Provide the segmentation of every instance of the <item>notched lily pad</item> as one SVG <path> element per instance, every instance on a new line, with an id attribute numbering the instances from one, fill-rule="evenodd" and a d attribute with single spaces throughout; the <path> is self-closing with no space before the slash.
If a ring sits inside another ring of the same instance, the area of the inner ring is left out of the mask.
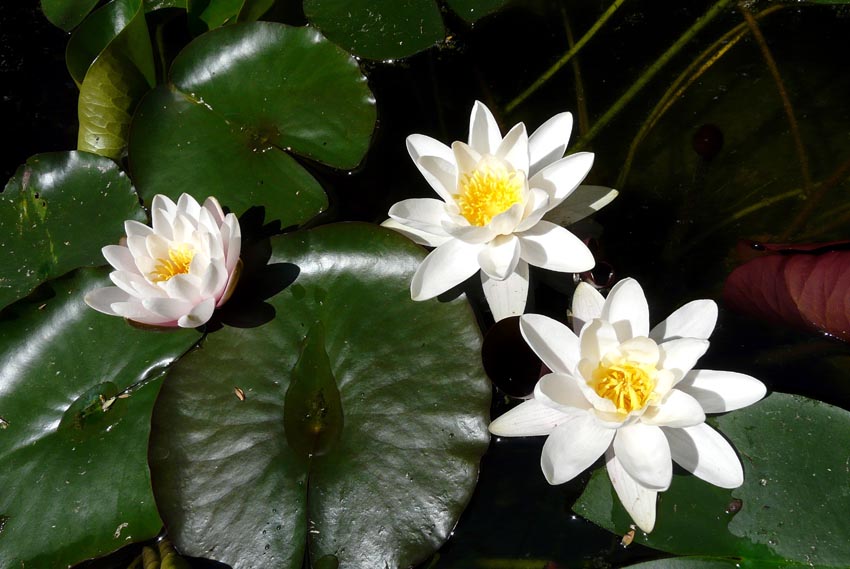
<path id="1" fill-rule="evenodd" d="M 425 251 L 389 230 L 362 224 L 340 224 L 274 238 L 271 263 L 291 263 L 300 268 L 295 282 L 267 301 L 275 308 L 275 318 L 256 328 L 224 328 L 209 335 L 200 349 L 188 355 L 170 373 L 155 410 L 151 454 L 154 489 L 167 527 L 178 548 L 186 554 L 213 558 L 239 568 L 301 568 L 307 555 L 311 562 L 350 568 L 407 567 L 426 559 L 448 536 L 475 486 L 479 459 L 487 447 L 490 388 L 480 364 L 481 339 L 473 316 L 465 300 L 416 302 L 410 299 L 409 282 Z M 234 396 L 234 386 L 241 390 L 245 398 Z"/>

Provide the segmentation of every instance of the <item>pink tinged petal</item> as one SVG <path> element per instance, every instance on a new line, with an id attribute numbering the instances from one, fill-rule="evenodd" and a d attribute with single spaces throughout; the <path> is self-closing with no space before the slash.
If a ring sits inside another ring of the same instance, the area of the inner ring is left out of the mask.
<path id="1" fill-rule="evenodd" d="M 600 318 L 605 300 L 601 293 L 592 286 L 584 282 L 580 282 L 577 286 L 574 292 L 571 306 L 573 330 L 578 334 L 586 323 L 596 318 Z"/>
<path id="2" fill-rule="evenodd" d="M 529 165 L 529 156 L 528 137 L 524 123 L 519 123 L 512 128 L 506 135 L 499 145 L 494 154 L 498 158 L 504 160 L 512 165 L 515 170 L 520 171 L 527 177 Z"/>
<path id="3" fill-rule="evenodd" d="M 390 207 L 389 217 L 406 226 L 433 234 L 445 234 L 442 226 L 449 219 L 446 210 L 446 204 L 442 201 L 430 198 L 415 198 L 401 201 Z"/>
<path id="4" fill-rule="evenodd" d="M 654 327 L 649 334 L 651 338 L 659 342 L 676 338 L 687 337 L 702 339 L 708 339 L 715 327 L 718 315 L 717 305 L 713 300 L 701 299 L 689 302 L 676 310 L 666 319 Z"/>
<path id="5" fill-rule="evenodd" d="M 601 186 L 585 185 L 579 185 L 570 195 L 568 199 L 555 206 L 545 215 L 544 219 L 566 227 L 590 216 L 612 202 L 618 195 L 617 190 Z"/>
<path id="6" fill-rule="evenodd" d="M 659 405 L 649 407 L 640 419 L 642 423 L 650 425 L 678 428 L 692 426 L 705 422 L 705 414 L 701 405 L 694 397 L 677 389 L 673 389 L 667 394 Z"/>
<path id="7" fill-rule="evenodd" d="M 515 269 L 519 261 L 519 240 L 512 235 L 506 235 L 502 236 L 498 236 L 479 250 L 477 261 L 482 270 L 492 279 L 503 280 L 507 278 Z"/>
<path id="8" fill-rule="evenodd" d="M 593 256 L 587 246 L 579 239 L 564 228 L 545 221 L 540 221 L 532 228 L 516 236 L 520 237 L 522 248 L 520 256 L 530 264 L 554 271 L 565 272 L 581 272 L 591 269 L 595 263 Z"/>
<path id="9" fill-rule="evenodd" d="M 649 307 L 642 288 L 636 280 L 628 278 L 620 281 L 612 288 L 603 306 L 601 318 L 613 324 L 617 330 L 621 341 L 640 336 L 646 337 L 649 332 Z"/>
<path id="10" fill-rule="evenodd" d="M 469 244 L 455 239 L 447 242 L 432 251 L 418 267 L 411 282 L 411 296 L 413 300 L 426 300 L 434 297 L 461 283 L 479 270 L 477 259 L 481 246 Z"/>
<path id="11" fill-rule="evenodd" d="M 625 470 L 639 483 L 649 489 L 661 491 L 665 490 L 669 487 L 672 477 L 672 471 L 671 450 L 664 432 L 659 427 L 637 423 L 619 429 L 613 443 L 613 451 Z"/>
<path id="12" fill-rule="evenodd" d="M 173 239 L 173 229 L 172 224 L 173 218 L 169 216 L 166 210 L 161 208 L 152 208 L 151 212 L 153 232 L 166 238 L 167 239 Z"/>
<path id="13" fill-rule="evenodd" d="M 178 217 L 182 211 L 188 218 L 197 219 L 199 215 L 201 207 L 195 198 L 187 193 L 183 193 L 177 200 Z"/>
<path id="14" fill-rule="evenodd" d="M 398 232 L 418 244 L 431 247 L 437 247 L 453 239 L 449 234 L 434 234 L 404 225 L 393 219 L 387 219 L 381 225 Z"/>
<path id="15" fill-rule="evenodd" d="M 477 151 L 482 154 L 486 154 L 495 155 L 496 152 L 502 139 L 498 124 L 489 109 L 481 101 L 476 101 L 471 112 L 468 144 Z"/>
<path id="16" fill-rule="evenodd" d="M 116 287 L 103 287 L 91 291 L 85 295 L 84 300 L 87 305 L 95 310 L 108 315 L 117 316 L 121 316 L 112 308 L 115 303 L 127 302 L 131 297 L 127 292 Z"/>
<path id="17" fill-rule="evenodd" d="M 432 188 L 444 202 L 449 202 L 454 201 L 452 197 L 456 192 L 458 177 L 458 169 L 453 159 L 449 161 L 442 158 L 430 156 L 426 156 L 419 159 L 416 164 L 423 176 Z"/>
<path id="18" fill-rule="evenodd" d="M 528 191 L 528 196 L 526 200 L 521 222 L 516 225 L 514 231 L 519 232 L 525 231 L 537 224 L 543 217 L 549 208 L 549 197 L 547 193 L 538 188 L 533 188 Z"/>
<path id="19" fill-rule="evenodd" d="M 151 209 L 157 209 L 162 210 L 169 214 L 171 219 L 176 214 L 177 208 L 177 204 L 168 197 L 162 194 L 158 194 L 154 196 L 151 205 Z"/>
<path id="20" fill-rule="evenodd" d="M 569 414 L 589 410 L 591 406 L 580 387 L 581 380 L 567 374 L 552 373 L 543 376 L 535 387 L 534 398 L 550 408 L 557 409 L 561 412 Z"/>
<path id="21" fill-rule="evenodd" d="M 535 353 L 553 373 L 570 374 L 574 372 L 581 357 L 580 344 L 579 338 L 565 325 L 549 317 L 536 314 L 528 314 L 520 317 L 520 329 L 522 336 Z"/>
<path id="22" fill-rule="evenodd" d="M 211 317 L 215 308 L 215 300 L 210 298 L 194 306 L 189 313 L 179 318 L 177 322 L 178 326 L 185 328 L 193 328 L 205 324 Z"/>
<path id="23" fill-rule="evenodd" d="M 679 338 L 664 342 L 659 345 L 660 354 L 659 367 L 673 371 L 676 375 L 675 380 L 680 380 L 685 374 L 691 370 L 701 356 L 707 351 L 709 344 L 708 340 L 703 340 L 692 338 Z"/>
<path id="24" fill-rule="evenodd" d="M 748 406 L 763 398 L 766 393 L 766 387 L 761 381 L 748 375 L 729 371 L 701 370 L 692 370 L 675 386 L 695 398 L 700 404 L 706 413 L 717 413 L 730 411 Z"/>
<path id="25" fill-rule="evenodd" d="M 139 273 L 135 260 L 128 247 L 116 245 L 108 245 L 102 248 L 102 253 L 104 257 L 115 269 L 132 273 Z"/>
<path id="26" fill-rule="evenodd" d="M 153 228 L 134 220 L 128 220 L 124 222 L 125 234 L 127 235 L 128 239 L 134 236 L 146 237 L 153 233 Z"/>
<path id="27" fill-rule="evenodd" d="M 144 308 L 160 316 L 167 321 L 176 321 L 188 314 L 192 311 L 194 304 L 188 301 L 174 298 L 150 298 L 141 300 Z"/>
<path id="28" fill-rule="evenodd" d="M 223 222 L 225 218 L 224 212 L 220 204 L 216 198 L 212 196 L 206 198 L 203 205 L 203 209 L 207 211 L 211 215 L 215 222 L 216 226 L 220 226 Z"/>
<path id="29" fill-rule="evenodd" d="M 475 149 L 461 142 L 457 141 L 452 144 L 452 150 L 454 154 L 455 163 L 457 164 L 457 179 L 459 179 L 464 175 L 475 170 L 482 158 L 482 154 Z M 457 182 L 453 187 L 457 188 Z"/>
<path id="30" fill-rule="evenodd" d="M 225 289 L 228 279 L 228 274 L 225 269 L 223 263 L 219 262 L 212 262 L 209 266 L 203 278 L 198 285 L 199 298 L 213 298 L 218 301 Z"/>
<path id="31" fill-rule="evenodd" d="M 532 133 L 528 140 L 530 160 L 529 171 L 532 176 L 544 167 L 562 158 L 566 150 L 573 125 L 572 113 L 564 112 L 553 116 Z"/>
<path id="32" fill-rule="evenodd" d="M 141 301 L 137 299 L 132 299 L 127 302 L 118 302 L 113 304 L 113 308 L 119 316 L 139 323 L 160 326 L 176 326 L 176 321 L 163 317 L 144 308 Z"/>
<path id="33" fill-rule="evenodd" d="M 580 335 L 580 352 L 583 359 L 586 359 L 595 368 L 599 362 L 605 355 L 618 347 L 620 343 L 617 337 L 614 327 L 606 321 L 599 319 L 594 319 L 584 326 Z M 584 379 L 591 379 L 587 375 Z"/>
<path id="34" fill-rule="evenodd" d="M 714 485 L 724 488 L 738 488 L 743 482 L 743 471 L 742 466 L 732 446 L 716 431 L 704 423 L 698 425 L 681 429 L 669 428 L 662 428 L 669 442 L 673 459 L 678 464 L 698 477 Z"/>
<path id="35" fill-rule="evenodd" d="M 547 481 L 551 484 L 560 484 L 569 481 L 592 465 L 608 448 L 616 431 L 600 426 L 592 415 L 585 412 L 568 415 L 563 423 L 559 424 L 548 437 L 543 447 L 541 459 L 541 467 Z"/>
<path id="36" fill-rule="evenodd" d="M 233 271 L 240 257 L 241 251 L 241 228 L 235 215 L 231 213 L 226 216 L 222 228 L 222 238 L 224 245 L 226 260 L 226 267 L 228 274 Z M 227 231 L 227 235 L 225 238 L 225 231 Z"/>
<path id="37" fill-rule="evenodd" d="M 529 187 L 542 189 L 550 195 L 550 207 L 554 208 L 567 198 L 580 184 L 592 167 L 594 157 L 593 153 L 581 152 L 565 157 L 547 166 L 532 176 L 529 180 Z"/>
<path id="38" fill-rule="evenodd" d="M 196 252 L 189 267 L 189 274 L 201 280 L 207 272 L 208 268 L 213 261 L 202 252 Z"/>
<path id="39" fill-rule="evenodd" d="M 166 296 L 165 292 L 155 285 L 152 284 L 143 277 L 135 273 L 131 273 L 123 271 L 113 271 L 109 276 L 112 282 L 131 296 L 138 297 L 162 297 Z"/>
<path id="40" fill-rule="evenodd" d="M 642 485 L 627 472 L 613 452 L 610 450 L 606 452 L 606 463 L 608 475 L 620 501 L 634 522 L 643 531 L 649 534 L 654 528 L 656 517 L 656 504 L 657 492 Z"/>
<path id="41" fill-rule="evenodd" d="M 488 225 L 493 232 L 498 235 L 503 235 L 512 234 L 522 218 L 525 207 L 523 203 L 516 203 L 505 211 L 495 216 Z"/>
<path id="42" fill-rule="evenodd" d="M 511 409 L 490 423 L 489 430 L 493 435 L 510 437 L 521 436 L 534 436 L 547 435 L 556 427 L 566 419 L 567 415 L 534 399 L 530 399 Z"/>
<path id="43" fill-rule="evenodd" d="M 187 274 L 180 274 L 174 276 L 164 283 L 164 289 L 168 296 L 175 299 L 184 300 L 194 304 L 199 302 L 203 299 L 200 289 L 201 282 L 198 278 Z"/>
<path id="44" fill-rule="evenodd" d="M 482 286 L 488 305 L 496 322 L 511 316 L 519 316 L 525 311 L 528 295 L 529 284 L 528 264 L 520 260 L 517 264 L 515 270 L 502 280 L 490 278 L 485 272 L 481 271 Z"/>
<path id="45" fill-rule="evenodd" d="M 214 216 L 205 208 L 201 208 L 198 219 L 198 229 L 202 231 L 218 235 L 220 235 L 220 221 L 214 218 Z"/>
<path id="46" fill-rule="evenodd" d="M 236 288 L 241 274 L 243 263 L 238 259 L 234 270 L 228 274 L 227 280 L 223 291 L 216 304 L 216 307 L 220 307 L 228 301 Z"/>

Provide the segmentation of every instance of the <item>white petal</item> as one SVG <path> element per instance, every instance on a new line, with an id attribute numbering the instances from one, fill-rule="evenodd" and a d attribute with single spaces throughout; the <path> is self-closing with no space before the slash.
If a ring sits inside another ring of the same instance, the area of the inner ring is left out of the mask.
<path id="1" fill-rule="evenodd" d="M 174 326 L 174 321 L 145 309 L 140 299 L 132 298 L 126 302 L 115 302 L 112 306 L 116 313 L 120 316 L 127 319 L 144 324 L 165 326 L 164 325 Z"/>
<path id="2" fill-rule="evenodd" d="M 171 241 L 162 236 L 157 234 L 150 234 L 145 239 L 145 248 L 147 256 L 148 256 L 155 260 L 168 259 L 169 257 L 169 248 Z"/>
<path id="3" fill-rule="evenodd" d="M 225 214 L 220 204 L 216 198 L 212 196 L 206 198 L 202 207 L 210 213 L 216 224 L 216 226 L 221 226 L 225 219 Z"/>
<path id="4" fill-rule="evenodd" d="M 524 203 L 515 203 L 511 207 L 494 217 L 487 226 L 495 233 L 501 235 L 512 234 L 520 222 L 522 218 L 525 208 Z"/>
<path id="5" fill-rule="evenodd" d="M 131 296 L 140 297 L 163 297 L 167 295 L 158 287 L 152 284 L 139 274 L 122 271 L 113 271 L 109 276 L 112 282 Z"/>
<path id="6" fill-rule="evenodd" d="M 672 371 L 676 374 L 676 380 L 679 380 L 685 374 L 691 370 L 701 356 L 707 351 L 710 343 L 706 340 L 702 340 L 691 338 L 679 338 L 660 343 L 659 347 L 661 355 L 660 357 L 659 366 Z"/>
<path id="7" fill-rule="evenodd" d="M 411 282 L 411 296 L 413 300 L 426 300 L 434 297 L 446 291 L 465 280 L 480 269 L 477 260 L 481 245 L 472 245 L 455 239 L 447 242 L 432 251 L 418 267 Z"/>
<path id="8" fill-rule="evenodd" d="M 453 162 L 454 157 L 450 147 L 431 137 L 419 134 L 412 134 L 407 137 L 406 142 L 406 147 L 414 163 L 415 163 L 421 158 L 427 156 L 437 157 L 449 162 Z"/>
<path id="9" fill-rule="evenodd" d="M 471 112 L 468 144 L 478 152 L 482 154 L 486 154 L 495 155 L 497 149 L 502 139 L 500 131 L 495 119 L 489 109 L 481 101 L 476 101 Z"/>
<path id="10" fill-rule="evenodd" d="M 393 219 L 387 219 L 380 225 L 389 228 L 400 233 L 418 244 L 433 247 L 437 247 L 453 239 L 450 235 L 444 234 L 434 234 L 421 230 L 412 228 L 402 224 Z"/>
<path id="11" fill-rule="evenodd" d="M 451 202 L 456 191 L 458 175 L 457 167 L 454 161 L 448 161 L 438 157 L 430 156 L 423 156 L 415 163 L 423 176 L 432 188 L 444 202 Z"/>
<path id="12" fill-rule="evenodd" d="M 519 256 L 520 248 L 518 239 L 512 235 L 501 235 L 486 244 L 480 249 L 477 260 L 481 268 L 490 278 L 498 280 L 505 280 L 515 269 L 519 260 Z"/>
<path id="13" fill-rule="evenodd" d="M 564 228 L 545 221 L 540 221 L 532 228 L 518 235 L 522 246 L 521 257 L 530 264 L 555 271 L 564 272 L 581 272 L 591 269 L 595 263 L 592 253 L 583 242 Z"/>
<path id="14" fill-rule="evenodd" d="M 102 248 L 102 253 L 105 259 L 117 270 L 133 273 L 140 273 L 136 265 L 135 260 L 128 247 L 116 245 L 108 245 Z"/>
<path id="15" fill-rule="evenodd" d="M 606 465 L 609 478 L 622 504 L 636 525 L 643 531 L 648 533 L 653 530 L 656 518 L 656 505 L 657 491 L 646 488 L 631 476 L 622 466 L 613 451 L 609 449 L 606 453 Z"/>
<path id="16" fill-rule="evenodd" d="M 212 262 L 208 268 L 198 287 L 199 297 L 203 299 L 210 298 L 218 300 L 225 289 L 225 286 L 228 280 L 228 275 L 222 263 L 219 261 L 217 262 Z"/>
<path id="17" fill-rule="evenodd" d="M 660 405 L 650 407 L 641 417 L 641 422 L 645 424 L 678 428 L 696 425 L 705 422 L 705 413 L 699 402 L 691 396 L 677 389 L 672 389 L 665 397 Z"/>
<path id="18" fill-rule="evenodd" d="M 178 217 L 179 217 L 181 213 L 185 216 L 191 219 L 198 219 L 201 207 L 195 198 L 189 194 L 183 193 L 178 199 L 177 203 Z"/>
<path id="19" fill-rule="evenodd" d="M 169 215 L 167 210 L 163 208 L 152 207 L 151 211 L 152 225 L 153 231 L 167 239 L 173 239 L 173 229 L 172 225 L 173 217 Z"/>
<path id="20" fill-rule="evenodd" d="M 520 171 L 527 177 L 529 165 L 529 149 L 528 144 L 529 140 L 524 123 L 519 123 L 512 128 L 501 142 L 494 155 L 506 161 L 512 165 L 514 169 Z"/>
<path id="21" fill-rule="evenodd" d="M 615 430 L 601 427 L 589 413 L 581 413 L 567 416 L 566 420 L 553 430 L 544 444 L 541 459 L 541 466 L 545 477 L 550 484 L 560 484 L 569 481 L 589 467 L 605 452 L 614 436 Z"/>
<path id="22" fill-rule="evenodd" d="M 442 226 L 448 219 L 446 212 L 446 204 L 442 201 L 430 198 L 415 198 L 401 201 L 390 207 L 389 216 L 405 226 L 424 231 L 431 234 L 445 234 Z"/>
<path id="23" fill-rule="evenodd" d="M 194 328 L 207 322 L 213 314 L 215 306 L 215 302 L 214 299 L 210 298 L 194 306 L 189 313 L 183 316 L 178 319 L 178 326 L 185 328 Z"/>
<path id="24" fill-rule="evenodd" d="M 197 277 L 187 274 L 179 274 L 174 276 L 164 283 L 164 288 L 169 297 L 190 302 L 194 304 L 202 300 L 199 287 L 200 283 Z"/>
<path id="25" fill-rule="evenodd" d="M 613 201 L 618 195 L 617 190 L 601 186 L 585 185 L 580 185 L 570 194 L 568 199 L 553 207 L 543 218 L 547 220 L 562 226 L 567 227 L 595 213 Z"/>
<path id="26" fill-rule="evenodd" d="M 549 407 L 534 399 L 530 399 L 511 409 L 490 423 L 489 429 L 492 434 L 498 436 L 532 436 L 547 435 L 568 416 L 556 409 Z"/>
<path id="27" fill-rule="evenodd" d="M 652 340 L 644 336 L 638 336 L 621 342 L 619 349 L 620 353 L 624 355 L 627 360 L 638 363 L 656 366 L 659 359 L 660 351 L 657 344 Z"/>
<path id="28" fill-rule="evenodd" d="M 475 149 L 459 141 L 455 141 L 451 146 L 457 166 L 457 174 L 458 178 L 467 173 L 474 171 L 477 167 L 482 158 L 482 154 Z M 457 183 L 453 186 L 457 188 Z"/>
<path id="29" fill-rule="evenodd" d="M 124 291 L 119 288 L 111 286 L 95 289 L 86 294 L 84 298 L 85 303 L 90 307 L 102 313 L 114 316 L 120 316 L 113 308 L 113 303 L 126 302 L 132 297 Z"/>
<path id="30" fill-rule="evenodd" d="M 454 238 L 469 244 L 476 244 L 481 245 L 495 238 L 496 234 L 489 225 L 485 226 L 462 225 L 451 223 L 443 223 L 443 229 L 448 234 Z"/>
<path id="31" fill-rule="evenodd" d="M 571 375 L 552 373 L 544 376 L 538 381 L 534 391 L 534 398 L 543 404 L 567 414 L 579 411 L 586 411 L 592 407 L 580 388 L 581 380 L 577 379 Z"/>
<path id="32" fill-rule="evenodd" d="M 659 342 L 680 337 L 688 337 L 702 339 L 708 339 L 715 327 L 718 315 L 717 305 L 713 300 L 701 299 L 689 302 L 676 310 L 666 319 L 654 327 L 649 334 L 651 338 Z"/>
<path id="33" fill-rule="evenodd" d="M 552 117 L 544 123 L 530 135 L 528 142 L 530 161 L 529 171 L 532 176 L 544 167 L 562 158 L 566 150 L 573 125 L 573 119 L 571 113 L 563 112 Z"/>
<path id="34" fill-rule="evenodd" d="M 129 239 L 130 237 L 135 236 L 147 237 L 153 233 L 153 229 L 150 227 L 144 224 L 134 220 L 128 220 L 124 222 L 125 233 Z"/>
<path id="35" fill-rule="evenodd" d="M 551 199 L 551 208 L 557 206 L 576 189 L 592 167 L 594 157 L 593 153 L 581 152 L 564 157 L 544 168 L 532 176 L 529 180 L 529 187 L 540 188 L 547 192 Z"/>
<path id="36" fill-rule="evenodd" d="M 628 278 L 620 281 L 611 289 L 603 307 L 601 318 L 613 324 L 621 341 L 638 336 L 647 336 L 649 332 L 649 310 L 647 301 L 642 289 L 636 280 Z"/>
<path id="37" fill-rule="evenodd" d="M 528 295 L 529 283 L 528 264 L 520 259 L 514 271 L 503 280 L 491 279 L 485 272 L 481 271 L 482 286 L 488 305 L 496 322 L 511 316 L 519 316 L 525 311 Z"/>
<path id="38" fill-rule="evenodd" d="M 236 266 L 240 257 L 241 251 L 241 228 L 235 215 L 231 213 L 226 216 L 221 226 L 226 262 L 226 269 L 228 274 L 232 273 Z"/>
<path id="39" fill-rule="evenodd" d="M 613 443 L 613 450 L 619 460 L 626 471 L 641 484 L 650 489 L 661 491 L 665 490 L 669 487 L 672 477 L 672 471 L 671 450 L 664 433 L 661 428 L 640 423 L 636 423 L 619 429 Z"/>
<path id="40" fill-rule="evenodd" d="M 761 381 L 748 375 L 729 371 L 701 370 L 691 370 L 675 387 L 694 397 L 700 404 L 706 413 L 717 413 L 730 411 L 748 406 L 763 398 L 766 392 L 766 387 Z"/>
<path id="41" fill-rule="evenodd" d="M 525 201 L 525 209 L 524 209 L 521 222 L 517 224 L 514 230 L 516 232 L 522 232 L 527 230 L 537 224 L 543 217 L 549 208 L 549 197 L 546 192 L 538 188 L 533 188 L 528 191 L 528 196 Z"/>
<path id="42" fill-rule="evenodd" d="M 574 291 L 571 310 L 572 316 L 573 330 L 578 334 L 586 323 L 596 318 L 600 318 L 602 313 L 602 309 L 605 300 L 601 293 L 592 286 L 584 282 L 580 282 Z"/>
<path id="43" fill-rule="evenodd" d="M 151 203 L 151 210 L 157 209 L 166 212 L 171 220 L 177 212 L 177 205 L 169 197 L 162 194 L 156 194 Z"/>
<path id="44" fill-rule="evenodd" d="M 710 483 L 723 488 L 738 488 L 743 482 L 743 471 L 742 466 L 732 446 L 716 431 L 703 422 L 699 425 L 680 429 L 670 428 L 662 428 L 669 442 L 673 459 L 678 464 L 698 477 Z"/>
<path id="45" fill-rule="evenodd" d="M 144 308 L 161 316 L 169 322 L 176 321 L 180 318 L 190 313 L 194 306 L 191 302 L 183 300 L 171 298 L 149 298 L 142 301 Z"/>
<path id="46" fill-rule="evenodd" d="M 520 317 L 520 330 L 523 337 L 531 348 L 550 370 L 557 373 L 568 374 L 574 373 L 579 359 L 582 357 L 579 338 L 565 325 L 547 316 L 536 314 L 527 314 Z"/>
<path id="47" fill-rule="evenodd" d="M 599 319 L 594 319 L 583 327 L 580 334 L 580 351 L 582 359 L 586 359 L 595 367 L 602 358 L 609 352 L 617 348 L 620 343 L 617 337 L 614 327 L 606 321 Z M 590 377 L 585 377 L 585 379 L 590 379 Z"/>

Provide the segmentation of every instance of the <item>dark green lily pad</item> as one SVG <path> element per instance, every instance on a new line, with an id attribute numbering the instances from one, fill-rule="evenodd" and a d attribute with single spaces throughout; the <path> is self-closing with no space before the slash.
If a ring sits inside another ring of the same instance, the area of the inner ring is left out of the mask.
<path id="1" fill-rule="evenodd" d="M 46 18 L 54 25 L 66 31 L 70 31 L 82 22 L 85 18 L 97 4 L 99 0 L 41 0 L 41 8 Z"/>
<path id="2" fill-rule="evenodd" d="M 146 201 L 159 192 L 174 197 L 188 191 L 200 199 L 212 194 L 239 214 L 255 204 L 265 206 L 268 218 L 280 219 L 284 226 L 302 223 L 324 210 L 328 201 L 320 185 L 292 154 L 338 168 L 353 168 L 361 161 L 369 145 L 376 118 L 374 100 L 356 61 L 313 30 L 261 22 L 226 26 L 200 36 L 178 55 L 171 69 L 171 85 L 157 88 L 141 102 L 131 129 L 129 160 L 135 183 Z"/>
<path id="3" fill-rule="evenodd" d="M 65 567 L 115 550 L 131 542 L 153 538 L 162 527 L 151 491 L 146 456 L 151 412 L 164 369 L 200 338 L 197 332 L 182 330 L 168 332 L 144 331 L 129 326 L 124 320 L 99 314 L 83 303 L 83 296 L 91 289 L 110 284 L 104 269 L 83 269 L 71 277 L 53 283 L 52 294 L 40 300 L 26 300 L 7 309 L 0 324 L 0 454 L 0 521 L 0 567 Z M 131 386 L 136 386 L 125 399 L 116 397 Z"/>
<path id="4" fill-rule="evenodd" d="M 277 312 L 273 320 L 257 328 L 225 328 L 209 335 L 200 349 L 186 356 L 170 373 L 155 410 L 150 454 L 155 491 L 168 531 L 182 553 L 217 559 L 238 568 L 301 568 L 306 554 L 312 562 L 350 568 L 408 567 L 424 559 L 444 542 L 469 498 L 477 478 L 478 461 L 487 448 L 490 389 L 479 360 L 481 338 L 465 300 L 416 302 L 410 300 L 409 281 L 425 253 L 405 238 L 375 226 L 344 223 L 274 238 L 271 264 L 277 273 L 298 273 L 295 282 L 268 301 Z"/>
<path id="5" fill-rule="evenodd" d="M 107 244 L 117 242 L 123 234 L 123 221 L 127 219 L 145 220 L 145 215 L 126 175 L 109 159 L 82 152 L 42 153 L 32 157 L 17 170 L 0 195 L 0 242 L 2 246 L 0 257 L 0 308 L 28 294 L 40 283 L 81 266 L 105 264 L 100 248 Z"/>
<path id="6" fill-rule="evenodd" d="M 745 484 L 736 490 L 722 490 L 689 475 L 675 475 L 670 489 L 659 497 L 656 529 L 649 535 L 638 533 L 636 541 L 673 554 L 728 558 L 739 557 L 756 567 L 780 565 L 811 564 L 821 567 L 847 567 L 850 563 L 850 542 L 843 538 L 850 530 L 850 473 L 847 466 L 850 459 L 846 443 L 850 438 L 850 413 L 827 404 L 797 396 L 775 393 L 760 403 L 716 418 L 712 422 L 736 447 L 745 468 Z M 626 533 L 631 522 L 616 497 L 604 471 L 598 471 L 574 507 L 576 512 L 616 533 Z"/>

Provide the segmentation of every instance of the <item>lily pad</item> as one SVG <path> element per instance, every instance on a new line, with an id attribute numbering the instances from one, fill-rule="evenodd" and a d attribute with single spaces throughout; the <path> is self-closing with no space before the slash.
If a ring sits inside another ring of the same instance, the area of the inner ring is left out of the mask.
<path id="1" fill-rule="evenodd" d="M 850 544 L 844 537 L 850 530 L 850 519 L 846 514 L 850 505 L 850 472 L 847 467 L 850 455 L 844 441 L 850 440 L 850 412 L 826 404 L 797 396 L 775 393 L 760 403 L 716 418 L 712 422 L 736 447 L 744 465 L 745 483 L 733 491 L 717 488 L 689 474 L 676 475 L 669 490 L 659 495 L 656 529 L 649 535 L 638 533 L 634 541 L 678 555 L 694 555 L 719 559 L 738 558 L 751 567 L 809 565 L 840 568 L 850 566 Z M 604 471 L 596 472 L 573 510 L 615 533 L 625 534 L 631 522 L 616 497 Z"/>
<path id="2" fill-rule="evenodd" d="M 74 275 L 53 283 L 52 296 L 38 300 L 25 300 L 7 309 L 0 324 L 0 422 L 0 487 L 0 567 L 64 567 L 111 552 L 133 541 L 152 539 L 162 526 L 151 492 L 146 456 L 151 412 L 164 369 L 200 338 L 195 331 L 154 332 L 135 329 L 121 319 L 106 316 L 89 309 L 82 300 L 86 292 L 109 282 L 104 269 L 83 269 Z"/>
<path id="3" fill-rule="evenodd" d="M 145 220 L 145 215 L 126 175 L 109 159 L 82 152 L 42 153 L 32 157 L 17 170 L 0 195 L 0 241 L 2 248 L 0 259 L 0 308 L 28 294 L 40 283 L 81 266 L 105 264 L 100 248 L 109 243 L 117 242 L 123 234 L 123 221 L 127 219 Z"/>
<path id="4" fill-rule="evenodd" d="M 82 22 L 92 9 L 97 5 L 99 0 L 41 0 L 41 8 L 45 16 L 51 23 L 65 31 L 70 31 Z"/>
<path id="5" fill-rule="evenodd" d="M 416 302 L 410 300 L 409 283 L 425 252 L 404 238 L 385 229 L 363 224 L 340 224 L 273 238 L 272 266 L 298 272 L 295 282 L 268 301 L 277 312 L 273 320 L 255 328 L 224 328 L 207 336 L 200 349 L 186 356 L 170 373 L 155 410 L 150 454 L 155 492 L 167 528 L 179 550 L 189 555 L 213 558 L 239 568 L 301 568 L 307 555 L 312 562 L 350 568 L 408 567 L 428 557 L 448 536 L 475 487 L 479 459 L 487 448 L 490 389 L 479 360 L 481 341 L 473 316 L 465 300 Z"/>
<path id="6" fill-rule="evenodd" d="M 212 194 L 239 214 L 255 204 L 265 206 L 268 218 L 279 219 L 284 226 L 303 223 L 327 207 L 327 198 L 316 179 L 294 158 L 293 154 L 337 168 L 353 168 L 360 163 L 368 147 L 376 119 L 374 100 L 356 61 L 312 29 L 260 22 L 222 27 L 200 36 L 179 54 L 171 68 L 171 85 L 158 87 L 142 100 L 130 133 L 129 159 L 134 180 L 146 201 L 159 192 L 176 198 L 181 192 L 190 192 L 200 199 Z"/>

